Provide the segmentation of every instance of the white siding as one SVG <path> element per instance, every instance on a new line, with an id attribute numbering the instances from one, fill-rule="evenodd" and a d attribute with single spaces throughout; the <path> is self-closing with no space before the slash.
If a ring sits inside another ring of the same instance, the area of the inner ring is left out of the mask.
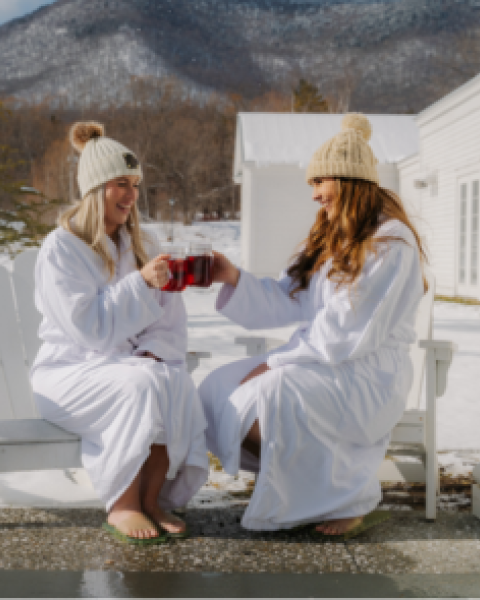
<path id="1" fill-rule="evenodd" d="M 279 165 L 277 166 L 259 167 L 251 166 L 243 171 L 244 178 L 242 187 L 246 186 L 248 177 L 250 177 L 250 214 L 245 213 L 242 205 L 242 238 L 248 239 L 244 234 L 244 222 L 250 231 L 248 247 L 242 247 L 242 267 L 258 276 L 271 276 L 276 277 L 287 264 L 299 245 L 307 236 L 320 206 L 311 199 L 312 188 L 305 182 L 305 170 L 293 165 Z"/>
<path id="2" fill-rule="evenodd" d="M 458 219 L 458 179 L 469 172 L 480 177 L 480 98 L 477 94 L 454 106 L 432 119 L 419 119 L 420 131 L 420 156 L 423 167 L 427 170 L 438 170 L 438 197 L 431 197 L 429 189 L 421 192 L 422 215 L 429 226 L 429 242 L 432 259 L 432 264 L 437 280 L 437 293 L 451 295 L 456 295 L 456 267 L 457 259 L 456 238 Z M 480 298 L 480 285 L 476 297 Z"/>
<path id="3" fill-rule="evenodd" d="M 244 164 L 241 189 L 241 247 L 242 255 L 241 266 L 246 269 L 251 261 L 251 250 L 252 228 L 253 224 L 252 219 L 252 206 L 251 202 L 252 190 L 252 175 L 251 168 Z"/>
<path id="4" fill-rule="evenodd" d="M 396 164 L 378 164 L 377 166 L 379 177 L 380 186 L 386 189 L 393 190 L 397 195 L 399 191 L 399 177 L 398 168 Z"/>
<path id="5" fill-rule="evenodd" d="M 414 185 L 414 180 L 421 178 L 419 160 L 419 156 L 417 155 L 403 161 L 398 165 L 399 173 L 399 195 L 402 201 L 408 216 L 411 219 L 424 243 L 428 251 L 428 242 L 427 237 L 428 231 L 428 223 L 423 219 L 420 192 Z"/>

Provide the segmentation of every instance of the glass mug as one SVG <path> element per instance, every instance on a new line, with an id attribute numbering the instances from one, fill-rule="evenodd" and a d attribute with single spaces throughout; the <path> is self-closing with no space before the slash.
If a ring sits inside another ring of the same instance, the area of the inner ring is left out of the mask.
<path id="1" fill-rule="evenodd" d="M 187 271 L 186 248 L 182 245 L 161 245 L 161 254 L 169 254 L 170 258 L 168 259 L 170 275 L 170 278 L 168 282 L 162 289 L 163 291 L 174 292 L 180 292 L 184 290 L 187 284 Z"/>
<path id="2" fill-rule="evenodd" d="M 212 246 L 211 242 L 205 241 L 199 242 L 191 242 L 187 260 L 187 285 L 197 287 L 207 288 L 211 286 L 213 282 L 213 272 L 214 256 L 212 250 Z"/>

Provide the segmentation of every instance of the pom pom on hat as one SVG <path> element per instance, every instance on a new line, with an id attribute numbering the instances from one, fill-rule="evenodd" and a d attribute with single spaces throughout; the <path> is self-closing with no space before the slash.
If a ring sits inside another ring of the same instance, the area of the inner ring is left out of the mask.
<path id="1" fill-rule="evenodd" d="M 71 127 L 70 134 L 70 141 L 73 147 L 81 154 L 89 140 L 105 136 L 105 129 L 102 124 L 95 122 L 78 122 Z"/>
<path id="2" fill-rule="evenodd" d="M 354 130 L 362 136 L 367 143 L 371 139 L 372 131 L 371 125 L 367 117 L 361 114 L 355 113 L 349 113 L 345 115 L 342 121 L 342 131 L 349 130 Z"/>

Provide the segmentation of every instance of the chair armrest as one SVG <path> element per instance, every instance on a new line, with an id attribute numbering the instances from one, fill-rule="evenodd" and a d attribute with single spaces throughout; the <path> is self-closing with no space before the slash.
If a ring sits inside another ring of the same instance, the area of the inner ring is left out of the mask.
<path id="1" fill-rule="evenodd" d="M 454 342 L 441 340 L 421 340 L 419 343 L 419 347 L 424 348 L 427 352 L 427 365 L 430 364 L 429 356 L 433 357 L 433 361 L 435 365 L 436 375 L 436 397 L 440 397 L 443 396 L 446 390 L 448 370 L 452 361 L 453 355 L 458 349 L 458 346 Z"/>
<path id="2" fill-rule="evenodd" d="M 246 345 L 247 356 L 255 356 L 265 354 L 271 350 L 280 346 L 286 343 L 286 341 L 275 338 L 250 336 L 248 337 L 236 337 L 234 340 L 235 344 L 242 345 Z"/>
<path id="3" fill-rule="evenodd" d="M 186 356 L 187 368 L 189 373 L 192 373 L 198 366 L 200 362 L 200 359 L 207 358 L 211 358 L 211 352 L 204 352 L 188 351 Z"/>

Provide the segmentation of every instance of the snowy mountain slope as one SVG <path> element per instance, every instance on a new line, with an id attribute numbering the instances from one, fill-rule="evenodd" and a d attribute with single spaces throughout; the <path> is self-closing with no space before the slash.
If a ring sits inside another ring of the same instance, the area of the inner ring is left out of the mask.
<path id="1" fill-rule="evenodd" d="M 53 4 L 0 27 L 0 95 L 16 95 L 27 98 L 61 94 L 72 104 L 84 104 L 97 99 L 125 100 L 125 87 L 131 75 L 161 76 L 166 73 L 176 74 L 196 90 L 236 91 L 252 96 L 271 88 L 289 89 L 302 75 L 318 83 L 325 92 L 332 90 L 345 94 L 351 89 L 354 108 L 372 111 L 398 112 L 412 108 L 419 110 L 445 92 L 437 82 L 442 75 L 434 56 L 443 55 L 469 24 L 479 22 L 480 4 L 478 0 L 115 0 L 58 0 Z M 461 78 L 449 74 L 451 88 L 461 83 Z"/>

